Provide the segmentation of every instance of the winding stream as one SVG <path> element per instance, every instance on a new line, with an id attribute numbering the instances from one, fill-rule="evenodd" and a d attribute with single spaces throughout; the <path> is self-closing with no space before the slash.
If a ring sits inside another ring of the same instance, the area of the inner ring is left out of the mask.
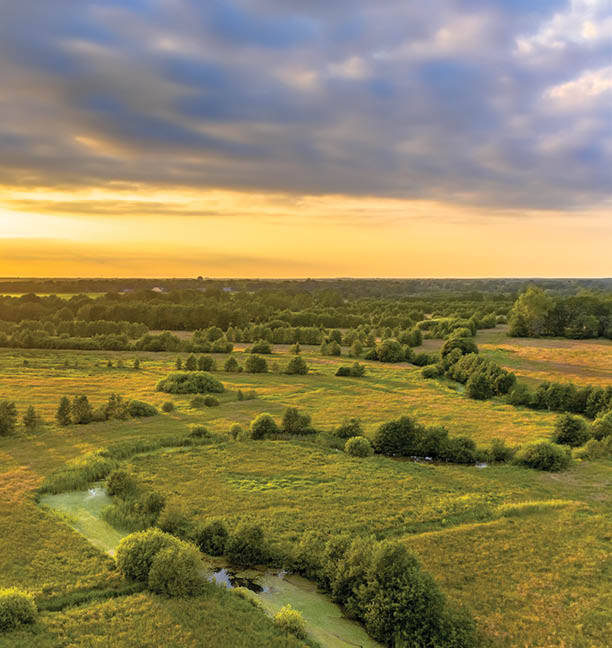
<path id="1" fill-rule="evenodd" d="M 370 638 L 360 624 L 345 617 L 340 608 L 325 595 L 318 592 L 315 584 L 299 576 L 282 572 L 251 570 L 243 572 L 234 572 L 224 566 L 211 571 L 210 580 L 228 588 L 244 586 L 254 591 L 266 611 L 273 616 L 281 607 L 289 603 L 303 615 L 309 635 L 325 648 L 380 648 L 381 644 Z M 121 532 L 109 525 L 102 517 L 103 510 L 113 502 L 102 487 L 95 487 L 84 491 L 42 496 L 40 500 L 41 505 L 61 515 L 68 525 L 84 536 L 96 547 L 113 555 L 119 542 L 129 532 Z"/>

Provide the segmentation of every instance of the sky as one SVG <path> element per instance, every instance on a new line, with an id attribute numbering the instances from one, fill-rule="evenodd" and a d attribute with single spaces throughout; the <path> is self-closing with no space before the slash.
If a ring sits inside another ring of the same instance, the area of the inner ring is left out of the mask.
<path id="1" fill-rule="evenodd" d="M 612 276 L 612 0 L 333 0 L 0 0 L 0 276 L 261 277 L 381 277 Z"/>

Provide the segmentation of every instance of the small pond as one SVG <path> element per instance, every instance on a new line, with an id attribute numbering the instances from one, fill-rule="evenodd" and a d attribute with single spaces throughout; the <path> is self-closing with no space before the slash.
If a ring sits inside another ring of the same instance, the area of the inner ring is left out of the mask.
<path id="1" fill-rule="evenodd" d="M 318 592 L 315 584 L 301 577 L 283 572 L 252 570 L 239 572 L 219 563 L 210 572 L 209 578 L 220 586 L 231 587 L 243 586 L 256 593 L 266 611 L 273 616 L 281 607 L 289 603 L 303 615 L 309 635 L 325 648 L 380 648 L 380 644 L 371 639 L 360 624 L 346 618 L 339 607 L 325 595 Z M 88 490 L 41 497 L 40 504 L 62 515 L 68 525 L 84 536 L 95 546 L 112 555 L 120 540 L 128 534 L 115 529 L 102 518 L 102 510 L 113 502 L 100 485 Z"/>

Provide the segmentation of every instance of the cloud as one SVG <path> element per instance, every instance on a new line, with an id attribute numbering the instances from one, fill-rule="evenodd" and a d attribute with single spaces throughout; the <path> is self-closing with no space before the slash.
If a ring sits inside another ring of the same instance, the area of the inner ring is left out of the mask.
<path id="1" fill-rule="evenodd" d="M 145 191 L 161 187 L 206 191 L 212 188 L 303 195 L 337 194 L 451 202 L 496 209 L 573 209 L 602 206 L 609 198 L 612 125 L 606 117 L 612 20 L 608 1 L 440 0 L 425 4 L 392 0 L 376 3 L 354 0 L 299 2 L 295 0 L 184 0 L 112 2 L 56 0 L 52 8 L 35 0 L 24 0 L 3 7 L 0 40 L 4 84 L 0 107 L 0 186 L 55 186 L 70 190 L 137 183 Z M 164 205 L 151 206 L 162 214 Z"/>

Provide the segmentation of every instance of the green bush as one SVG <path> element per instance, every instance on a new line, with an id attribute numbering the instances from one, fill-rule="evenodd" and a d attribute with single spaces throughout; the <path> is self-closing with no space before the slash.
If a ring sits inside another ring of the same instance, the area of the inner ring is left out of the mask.
<path id="1" fill-rule="evenodd" d="M 208 430 L 204 425 L 199 424 L 195 424 L 190 427 L 190 431 L 188 436 L 191 438 L 203 438 L 210 437 L 210 434 Z"/>
<path id="2" fill-rule="evenodd" d="M 284 413 L 281 425 L 282 431 L 289 434 L 296 434 L 300 435 L 307 434 L 312 434 L 315 432 L 311 425 L 311 417 L 307 414 L 303 414 L 299 413 L 298 409 L 290 407 Z"/>
<path id="3" fill-rule="evenodd" d="M 169 413 L 173 411 L 174 411 L 175 407 L 174 403 L 171 401 L 167 401 L 162 404 L 162 409 L 165 413 Z"/>
<path id="4" fill-rule="evenodd" d="M 590 439 L 583 447 L 575 449 L 573 453 L 574 458 L 578 459 L 587 460 L 608 459 L 612 458 L 612 436 L 607 436 L 602 439 Z"/>
<path id="5" fill-rule="evenodd" d="M 305 639 L 307 635 L 305 628 L 305 623 L 301 613 L 298 611 L 293 609 L 291 605 L 287 604 L 280 609 L 278 613 L 273 617 L 274 624 L 282 630 L 295 636 L 299 639 Z"/>
<path id="6" fill-rule="evenodd" d="M 555 423 L 555 429 L 552 438 L 552 442 L 561 445 L 567 445 L 573 447 L 578 447 L 584 444 L 589 438 L 589 432 L 586 424 L 584 420 L 576 416 L 565 413 L 558 417 Z"/>
<path id="7" fill-rule="evenodd" d="M 197 409 L 204 407 L 204 397 L 201 395 L 197 395 L 193 397 L 190 400 L 189 404 L 190 408 Z"/>
<path id="8" fill-rule="evenodd" d="M 518 406 L 528 406 L 531 404 L 532 396 L 531 392 L 528 387 L 525 383 L 516 383 L 516 384 L 510 393 L 508 397 L 508 401 L 511 405 Z"/>
<path id="9" fill-rule="evenodd" d="M 351 418 L 349 419 L 344 419 L 342 423 L 334 429 L 334 435 L 342 439 L 348 439 L 357 436 L 363 436 L 363 430 L 360 418 Z"/>
<path id="10" fill-rule="evenodd" d="M 385 339 L 378 343 L 376 347 L 376 352 L 378 360 L 382 362 L 395 363 L 405 361 L 405 353 L 399 341 L 394 339 Z"/>
<path id="11" fill-rule="evenodd" d="M 242 567 L 251 567 L 264 564 L 268 561 L 269 553 L 262 528 L 258 525 L 244 523 L 239 526 L 234 535 L 230 536 L 226 544 L 226 556 L 231 564 Z"/>
<path id="12" fill-rule="evenodd" d="M 157 391 L 179 394 L 198 393 L 224 393 L 224 388 L 223 384 L 211 375 L 207 373 L 195 371 L 193 372 L 174 372 L 170 374 L 164 379 L 160 380 L 157 385 Z"/>
<path id="13" fill-rule="evenodd" d="M 257 355 L 248 355 L 245 365 L 245 368 L 248 373 L 267 373 L 268 369 L 267 361 L 263 358 Z"/>
<path id="14" fill-rule="evenodd" d="M 157 409 L 153 406 L 149 404 L 136 400 L 130 400 L 128 407 L 128 412 L 130 416 L 135 417 L 149 417 L 157 415 L 158 413 Z"/>
<path id="15" fill-rule="evenodd" d="M 469 378 L 466 384 L 466 394 L 471 398 L 479 400 L 486 400 L 491 398 L 494 394 L 494 389 L 490 379 L 483 371 L 475 371 Z"/>
<path id="16" fill-rule="evenodd" d="M 203 567 L 200 553 L 196 547 L 186 542 L 177 541 L 177 544 L 160 550 L 155 555 L 152 561 L 148 579 L 148 588 L 155 593 L 167 597 L 184 597 L 197 595 L 203 590 L 204 582 L 202 573 Z"/>
<path id="17" fill-rule="evenodd" d="M 250 437 L 255 440 L 260 440 L 266 437 L 266 436 L 278 434 L 280 431 L 278 426 L 271 415 L 267 413 L 261 413 L 250 423 Z"/>
<path id="18" fill-rule="evenodd" d="M 212 396 L 209 395 L 205 397 L 203 403 L 205 407 L 215 407 L 220 405 L 220 403 L 218 399 Z"/>
<path id="19" fill-rule="evenodd" d="M 191 526 L 190 519 L 182 500 L 176 498 L 167 501 L 158 518 L 157 523 L 157 527 L 166 533 L 183 538 L 187 537 L 191 530 Z"/>
<path id="20" fill-rule="evenodd" d="M 570 450 L 548 442 L 531 444 L 520 449 L 515 456 L 515 462 L 519 465 L 540 470 L 554 472 L 563 470 L 569 467 L 571 460 Z"/>
<path id="21" fill-rule="evenodd" d="M 230 426 L 229 435 L 232 439 L 236 440 L 244 434 L 244 430 L 242 426 L 238 423 L 234 423 Z"/>
<path id="22" fill-rule="evenodd" d="M 156 554 L 163 549 L 178 546 L 179 540 L 173 536 L 158 529 L 153 528 L 145 531 L 136 532 L 122 539 L 117 548 L 115 559 L 120 572 L 126 579 L 147 583 L 152 563 Z"/>
<path id="23" fill-rule="evenodd" d="M 202 355 L 198 358 L 197 363 L 197 367 L 198 371 L 203 371 L 208 372 L 216 370 L 216 364 L 214 358 L 207 356 Z"/>
<path id="24" fill-rule="evenodd" d="M 33 596 L 16 588 L 7 588 L 5 589 L 0 589 L 0 632 L 8 631 L 25 624 L 34 623 L 38 613 Z"/>
<path id="25" fill-rule="evenodd" d="M 238 362 L 234 356 L 230 356 L 227 360 L 224 365 L 224 370 L 227 372 L 238 372 L 242 370 Z"/>
<path id="26" fill-rule="evenodd" d="M 249 353 L 256 354 L 272 354 L 272 347 L 267 341 L 263 340 L 259 340 L 252 345 L 249 350 Z"/>
<path id="27" fill-rule="evenodd" d="M 109 474 L 106 480 L 106 491 L 109 496 L 114 497 L 126 498 L 135 493 L 137 487 L 137 483 L 135 477 L 127 471 L 123 469 L 116 469 Z"/>
<path id="28" fill-rule="evenodd" d="M 607 437 L 612 437 L 612 411 L 609 411 L 598 416 L 593 423 L 592 427 L 593 437 L 598 440 L 601 440 Z"/>
<path id="29" fill-rule="evenodd" d="M 228 531 L 224 523 L 219 520 L 215 520 L 198 526 L 194 534 L 194 540 L 200 551 L 206 554 L 214 556 L 220 556 L 224 554 L 229 535 Z"/>
<path id="30" fill-rule="evenodd" d="M 306 361 L 299 355 L 294 355 L 289 362 L 286 368 L 285 373 L 289 375 L 306 375 L 308 372 L 308 367 Z"/>
<path id="31" fill-rule="evenodd" d="M 438 365 L 427 365 L 421 370 L 421 374 L 423 378 L 428 379 L 433 379 L 438 377 L 443 374 Z"/>
<path id="32" fill-rule="evenodd" d="M 374 451 L 369 440 L 362 436 L 355 436 L 348 439 L 345 445 L 345 452 L 351 456 L 360 457 L 367 457 L 372 455 Z"/>

